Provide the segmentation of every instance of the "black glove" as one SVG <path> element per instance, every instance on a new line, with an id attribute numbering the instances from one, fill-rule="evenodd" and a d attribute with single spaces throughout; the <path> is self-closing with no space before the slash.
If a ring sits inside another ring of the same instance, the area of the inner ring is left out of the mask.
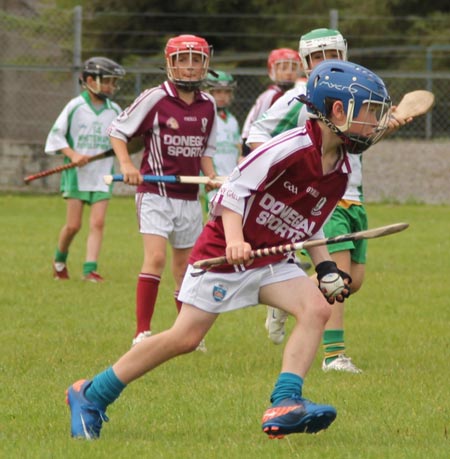
<path id="1" fill-rule="evenodd" d="M 317 265 L 315 269 L 317 274 L 317 278 L 319 283 L 319 289 L 320 287 L 320 281 L 325 275 L 333 273 L 337 273 L 343 280 L 346 287 L 339 296 L 335 298 L 338 302 L 343 302 L 346 297 L 347 299 L 350 295 L 350 290 L 349 286 L 352 282 L 351 276 L 347 273 L 339 269 L 334 261 L 323 261 Z M 331 304 L 334 302 L 334 298 L 326 298 Z M 349 282 L 344 282 L 347 280 Z"/>

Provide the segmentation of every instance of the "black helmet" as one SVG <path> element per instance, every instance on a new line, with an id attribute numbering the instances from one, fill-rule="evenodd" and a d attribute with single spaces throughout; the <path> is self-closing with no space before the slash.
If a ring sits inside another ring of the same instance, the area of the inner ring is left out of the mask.
<path id="1" fill-rule="evenodd" d="M 123 67 L 112 60 L 104 57 L 92 57 L 83 64 L 82 77 L 79 82 L 90 91 L 102 99 L 106 99 L 112 97 L 119 87 L 115 80 L 113 80 L 114 90 L 107 93 L 102 92 L 101 87 L 102 83 L 102 79 L 107 78 L 111 79 L 120 79 L 124 77 L 126 72 Z M 87 84 L 87 79 L 89 75 L 95 80 L 95 84 Z"/>
<path id="2" fill-rule="evenodd" d="M 123 67 L 114 61 L 105 57 L 92 57 L 86 61 L 83 65 L 83 69 L 82 73 L 84 82 L 88 75 L 94 76 L 107 77 L 112 77 L 123 78 L 125 75 L 125 71 Z"/>

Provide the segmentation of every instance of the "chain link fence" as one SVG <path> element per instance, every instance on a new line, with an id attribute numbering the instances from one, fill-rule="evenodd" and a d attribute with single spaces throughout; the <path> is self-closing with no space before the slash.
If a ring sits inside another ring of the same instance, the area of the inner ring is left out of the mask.
<path id="1" fill-rule="evenodd" d="M 82 47 L 82 24 L 90 18 L 83 18 L 81 8 L 73 10 L 64 10 L 48 8 L 15 12 L 0 11 L 0 98 L 2 110 L 0 110 L 0 158 L 7 154 L 11 144 L 30 146 L 32 154 L 28 156 L 27 161 L 42 163 L 42 150 L 48 133 L 56 118 L 65 104 L 79 92 L 78 79 L 82 58 L 104 54 L 97 51 L 88 54 Z M 395 134 L 400 139 L 448 139 L 450 131 L 450 72 L 430 72 L 416 73 L 376 71 L 385 80 L 394 102 L 398 102 L 404 93 L 416 89 L 430 89 L 436 94 L 436 104 L 431 114 L 418 118 Z M 238 84 L 232 110 L 242 125 L 247 114 L 256 97 L 270 84 L 264 62 L 264 53 L 258 53 L 260 66 L 248 67 L 249 63 L 255 62 L 255 56 L 241 53 L 223 57 L 216 53 L 211 64 L 214 69 L 226 70 L 233 74 Z M 115 100 L 125 109 L 143 89 L 159 85 L 165 78 L 165 72 L 161 69 L 164 63 L 162 58 L 139 58 L 131 65 L 125 65 L 127 73 Z M 440 45 L 438 51 L 448 56 L 450 45 Z M 356 50 L 353 59 L 351 48 L 349 58 L 358 62 L 357 58 L 364 50 Z M 29 167 L 36 170 L 40 165 L 34 164 Z"/>

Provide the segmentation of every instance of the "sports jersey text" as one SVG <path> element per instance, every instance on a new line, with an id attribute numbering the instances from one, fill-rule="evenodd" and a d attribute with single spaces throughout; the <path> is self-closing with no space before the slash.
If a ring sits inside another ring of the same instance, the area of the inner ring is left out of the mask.
<path id="1" fill-rule="evenodd" d="M 110 143 L 109 136 L 105 136 L 94 134 L 84 134 L 79 136 L 77 140 L 76 148 L 81 150 L 86 149 L 96 149 L 100 148 L 106 150 L 110 148 Z"/>
<path id="2" fill-rule="evenodd" d="M 173 156 L 177 156 L 194 157 L 201 156 L 203 149 L 204 136 L 177 136 L 165 134 L 163 138 L 164 143 L 167 147 L 167 151 L 169 155 Z"/>
<path id="3" fill-rule="evenodd" d="M 312 236 L 316 223 L 305 218 L 294 209 L 280 201 L 276 200 L 271 194 L 266 193 L 259 203 L 262 209 L 255 222 L 264 226 L 282 237 L 290 240 L 293 242 L 301 240 L 306 236 Z"/>

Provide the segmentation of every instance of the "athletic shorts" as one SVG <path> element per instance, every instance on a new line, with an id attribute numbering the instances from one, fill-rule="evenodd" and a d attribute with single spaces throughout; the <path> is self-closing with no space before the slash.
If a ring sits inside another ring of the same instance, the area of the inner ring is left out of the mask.
<path id="1" fill-rule="evenodd" d="M 105 192 L 95 191 L 91 192 L 87 191 L 64 191 L 62 195 L 64 199 L 75 199 L 80 200 L 90 205 L 103 200 L 109 200 L 112 196 L 112 192 Z"/>
<path id="2" fill-rule="evenodd" d="M 202 230 L 203 224 L 203 216 L 200 202 L 163 197 L 152 193 L 137 193 L 135 198 L 140 233 L 158 235 L 168 239 L 173 248 L 181 249 L 193 247 Z"/>
<path id="3" fill-rule="evenodd" d="M 363 205 L 352 205 L 347 208 L 337 206 L 328 222 L 324 225 L 324 233 L 327 238 L 349 233 L 368 229 L 368 220 L 366 210 Z M 328 249 L 330 253 L 349 250 L 351 253 L 351 260 L 356 263 L 365 264 L 367 251 L 367 240 L 351 241 L 327 245 Z"/>
<path id="4" fill-rule="evenodd" d="M 308 275 L 296 264 L 285 261 L 253 269 L 249 269 L 243 272 L 223 273 L 206 272 L 198 277 L 191 276 L 192 272 L 199 272 L 192 265 L 188 266 L 179 294 L 178 299 L 184 303 L 192 305 L 202 310 L 212 313 L 221 313 L 244 308 L 250 306 L 259 305 L 259 292 L 260 288 L 271 284 L 305 276 Z"/>

